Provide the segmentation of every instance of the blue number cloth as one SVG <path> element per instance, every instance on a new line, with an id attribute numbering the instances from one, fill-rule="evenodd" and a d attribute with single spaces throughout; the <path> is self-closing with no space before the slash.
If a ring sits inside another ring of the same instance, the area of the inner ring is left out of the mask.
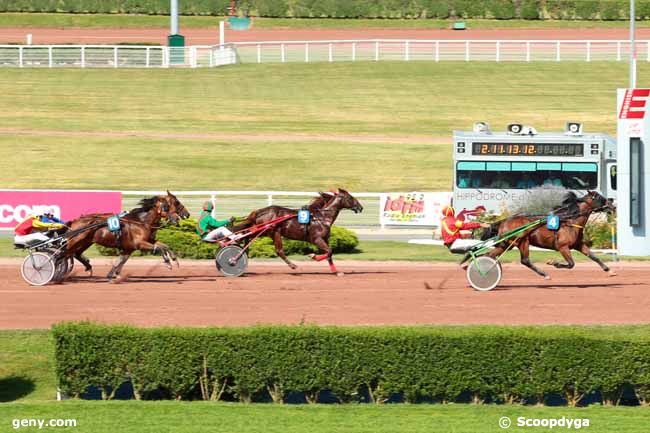
<path id="1" fill-rule="evenodd" d="M 304 210 L 299 210 L 298 215 L 298 222 L 302 224 L 308 224 L 310 220 L 310 213 L 308 210 L 302 209 Z"/>
<path id="2" fill-rule="evenodd" d="M 120 217 L 116 215 L 117 216 L 112 216 L 107 219 L 107 223 L 109 231 L 114 232 L 120 231 L 121 226 L 120 225 Z"/>
<path id="3" fill-rule="evenodd" d="M 560 220 L 559 216 L 555 215 L 548 215 L 547 218 L 547 228 L 550 230 L 558 230 L 560 226 Z"/>

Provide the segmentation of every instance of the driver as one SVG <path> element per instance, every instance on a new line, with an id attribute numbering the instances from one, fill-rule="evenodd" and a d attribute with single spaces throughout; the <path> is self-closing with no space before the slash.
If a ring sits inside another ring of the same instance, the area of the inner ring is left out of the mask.
<path id="1" fill-rule="evenodd" d="M 14 238 L 14 243 L 20 245 L 26 245 L 33 241 L 46 241 L 50 239 L 44 232 L 51 230 L 56 230 L 66 228 L 65 224 L 59 219 L 50 214 L 46 214 L 38 216 L 30 215 L 14 228 L 15 235 Z"/>
<path id="2" fill-rule="evenodd" d="M 444 244 L 452 253 L 459 252 L 466 252 L 467 249 L 477 244 L 482 241 L 471 239 L 461 239 L 461 230 L 469 230 L 477 228 L 489 228 L 491 224 L 479 222 L 465 222 L 465 214 L 476 215 L 485 212 L 485 209 L 482 205 L 471 211 L 462 211 L 456 217 L 454 208 L 449 205 L 443 207 L 442 212 L 441 231 Z"/>
<path id="3" fill-rule="evenodd" d="M 203 210 L 199 217 L 196 228 L 197 232 L 203 241 L 208 242 L 216 242 L 226 237 L 230 237 L 233 233 L 225 226 L 234 221 L 234 218 L 223 220 L 217 220 L 212 217 L 213 205 L 211 201 L 206 201 L 203 206 Z"/>

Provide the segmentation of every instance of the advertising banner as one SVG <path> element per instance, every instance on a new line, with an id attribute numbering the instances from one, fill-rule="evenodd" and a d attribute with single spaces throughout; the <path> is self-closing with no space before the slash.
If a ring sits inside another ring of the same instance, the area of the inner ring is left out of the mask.
<path id="1" fill-rule="evenodd" d="M 64 221 L 70 220 L 89 213 L 120 213 L 122 203 L 122 196 L 121 192 L 85 191 L 4 191 L 0 190 L 0 229 L 6 229 L 13 228 L 30 215 L 40 215 L 44 213 L 50 213 Z"/>
<path id="2" fill-rule="evenodd" d="M 412 192 L 410 193 L 389 193 L 381 194 L 380 199 L 380 222 L 381 226 L 388 225 L 434 226 L 439 226 L 440 222 L 440 213 L 443 206 L 450 204 L 452 196 L 452 192 L 442 192 L 428 193 Z"/>

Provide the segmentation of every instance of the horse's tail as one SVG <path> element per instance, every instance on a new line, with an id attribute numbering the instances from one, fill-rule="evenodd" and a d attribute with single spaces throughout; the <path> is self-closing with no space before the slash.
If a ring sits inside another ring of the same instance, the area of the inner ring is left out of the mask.
<path id="1" fill-rule="evenodd" d="M 490 227 L 485 229 L 484 230 L 481 236 L 481 240 L 486 240 L 491 238 L 497 236 L 499 229 L 500 225 L 504 221 L 502 220 L 492 223 L 491 223 Z"/>
<path id="2" fill-rule="evenodd" d="M 235 225 L 234 224 L 231 231 L 235 232 L 246 229 L 254 225 L 257 219 L 258 214 L 257 216 L 258 211 L 252 211 L 243 221 L 239 222 Z"/>

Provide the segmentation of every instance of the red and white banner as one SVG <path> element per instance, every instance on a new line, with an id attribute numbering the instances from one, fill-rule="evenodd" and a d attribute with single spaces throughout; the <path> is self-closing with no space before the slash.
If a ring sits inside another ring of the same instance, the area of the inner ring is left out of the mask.
<path id="1" fill-rule="evenodd" d="M 440 214 L 443 206 L 450 204 L 452 196 L 452 192 L 426 193 L 413 192 L 409 193 L 391 193 L 381 194 L 380 199 L 380 225 L 409 225 L 440 226 Z"/>
<path id="2" fill-rule="evenodd" d="M 50 213 L 64 221 L 69 221 L 84 214 L 95 213 L 120 213 L 122 203 L 122 196 L 121 192 L 88 191 L 84 192 L 80 191 L 0 191 L 0 228 L 13 228 L 30 215 L 39 215 L 45 213 Z"/>

